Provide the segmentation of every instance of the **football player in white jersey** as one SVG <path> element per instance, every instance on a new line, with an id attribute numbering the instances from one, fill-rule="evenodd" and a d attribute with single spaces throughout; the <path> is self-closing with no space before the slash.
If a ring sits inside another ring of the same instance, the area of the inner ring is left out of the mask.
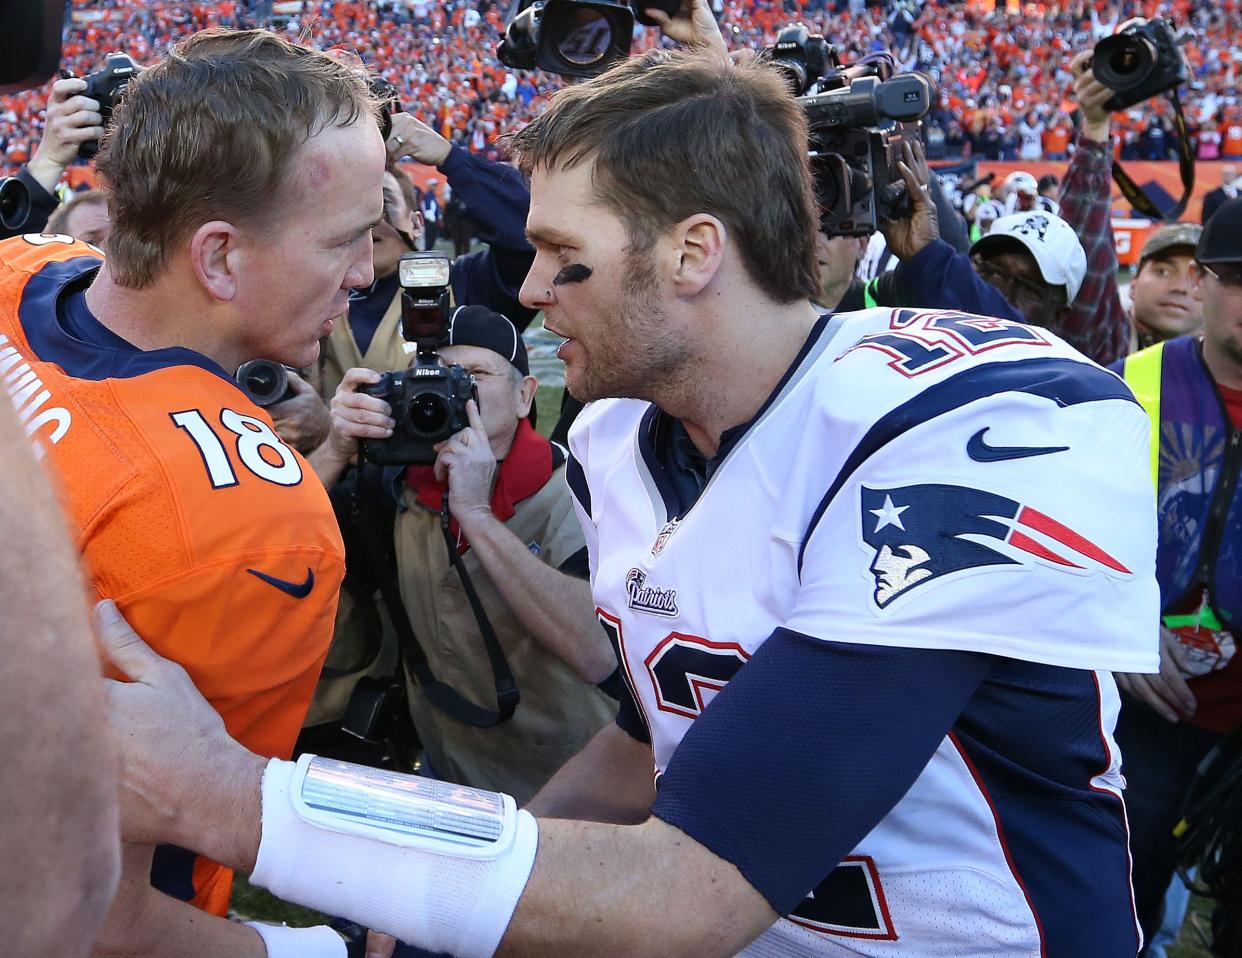
<path id="1" fill-rule="evenodd" d="M 814 310 L 816 214 L 801 111 L 766 65 L 654 52 L 561 93 L 512 145 L 533 190 L 527 231 L 538 254 L 522 296 L 560 336 L 569 390 L 590 404 L 571 433 L 571 484 L 587 533 L 598 618 L 615 641 L 630 691 L 620 715 L 521 812 L 505 797 L 314 759 L 268 763 L 240 749 L 196 702 L 186 680 L 112 618 L 103 627 L 116 664 L 138 681 L 110 688 L 125 755 L 127 828 L 133 837 L 171 841 L 241 868 L 282 897 L 353 919 L 435 953 L 520 955 L 1134 956 L 1141 945 L 1132 905 L 1119 757 L 1111 738 L 1118 702 L 1110 671 L 1156 671 L 1155 510 L 1147 469 L 1147 421 L 1123 383 L 1040 328 L 956 313 L 882 309 L 833 318 Z M 282 929 L 263 933 L 268 955 L 345 954 Z"/>

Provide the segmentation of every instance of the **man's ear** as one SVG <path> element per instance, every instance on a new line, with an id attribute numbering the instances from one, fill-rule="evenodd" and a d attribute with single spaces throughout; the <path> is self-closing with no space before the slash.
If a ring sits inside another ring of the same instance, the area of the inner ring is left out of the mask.
<path id="1" fill-rule="evenodd" d="M 726 228 L 720 220 L 710 214 L 700 213 L 686 218 L 674 227 L 673 237 L 675 254 L 678 260 L 673 276 L 676 292 L 681 296 L 694 296 L 703 290 L 715 277 L 723 260 L 727 236 Z"/>
<path id="2" fill-rule="evenodd" d="M 1198 262 L 1192 260 L 1189 265 L 1188 272 L 1190 279 L 1191 293 L 1192 297 L 1198 300 L 1202 301 L 1202 281 L 1204 273 L 1203 269 Z"/>
<path id="3" fill-rule="evenodd" d="M 241 259 L 238 231 L 232 224 L 222 221 L 211 221 L 200 226 L 191 237 L 189 251 L 195 277 L 210 296 L 221 301 L 230 301 L 235 297 L 238 287 L 238 271 Z"/>
<path id="4" fill-rule="evenodd" d="M 522 380 L 518 388 L 518 418 L 525 418 L 529 413 L 537 393 L 538 383 L 535 377 L 527 375 Z"/>
<path id="5" fill-rule="evenodd" d="M 424 218 L 421 209 L 415 208 L 411 211 L 411 223 L 410 236 L 416 241 L 424 234 L 425 226 Z"/>

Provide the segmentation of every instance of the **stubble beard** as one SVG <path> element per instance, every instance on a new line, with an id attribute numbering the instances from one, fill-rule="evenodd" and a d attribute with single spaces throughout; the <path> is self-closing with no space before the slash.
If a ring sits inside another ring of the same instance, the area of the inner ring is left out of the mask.
<path id="1" fill-rule="evenodd" d="M 659 402 L 661 396 L 676 390 L 685 379 L 691 363 L 691 349 L 669 325 L 667 313 L 657 300 L 659 284 L 650 253 L 630 251 L 626 257 L 626 267 L 620 302 L 613 314 L 599 325 L 603 333 L 591 359 L 567 385 L 574 398 L 584 403 L 605 398 L 630 398 Z"/>

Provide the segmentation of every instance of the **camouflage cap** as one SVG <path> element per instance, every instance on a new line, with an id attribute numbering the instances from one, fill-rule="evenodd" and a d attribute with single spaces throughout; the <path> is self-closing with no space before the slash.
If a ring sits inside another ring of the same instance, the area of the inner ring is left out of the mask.
<path id="1" fill-rule="evenodd" d="M 1168 253 L 1176 248 L 1184 247 L 1186 255 L 1193 255 L 1202 233 L 1202 226 L 1191 223 L 1174 223 L 1164 225 L 1152 232 L 1147 238 L 1140 255 L 1139 265 L 1154 257 Z"/>

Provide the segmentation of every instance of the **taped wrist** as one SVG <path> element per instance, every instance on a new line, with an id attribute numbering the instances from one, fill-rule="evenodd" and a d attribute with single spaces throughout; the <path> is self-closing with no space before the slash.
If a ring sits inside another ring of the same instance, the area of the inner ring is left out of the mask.
<path id="1" fill-rule="evenodd" d="M 347 958 L 347 947 L 345 941 L 332 929 L 326 926 L 318 926 L 307 928 L 292 928 L 282 925 L 273 925 L 256 922 L 245 922 L 247 926 L 253 928 L 263 940 L 268 958 Z"/>
<path id="2" fill-rule="evenodd" d="M 491 956 L 502 938 L 531 871 L 538 840 L 537 822 L 507 795 L 305 755 L 295 764 L 273 759 L 265 771 L 262 788 L 262 837 L 252 880 L 287 900 L 349 919 L 422 948 L 468 958 Z"/>

